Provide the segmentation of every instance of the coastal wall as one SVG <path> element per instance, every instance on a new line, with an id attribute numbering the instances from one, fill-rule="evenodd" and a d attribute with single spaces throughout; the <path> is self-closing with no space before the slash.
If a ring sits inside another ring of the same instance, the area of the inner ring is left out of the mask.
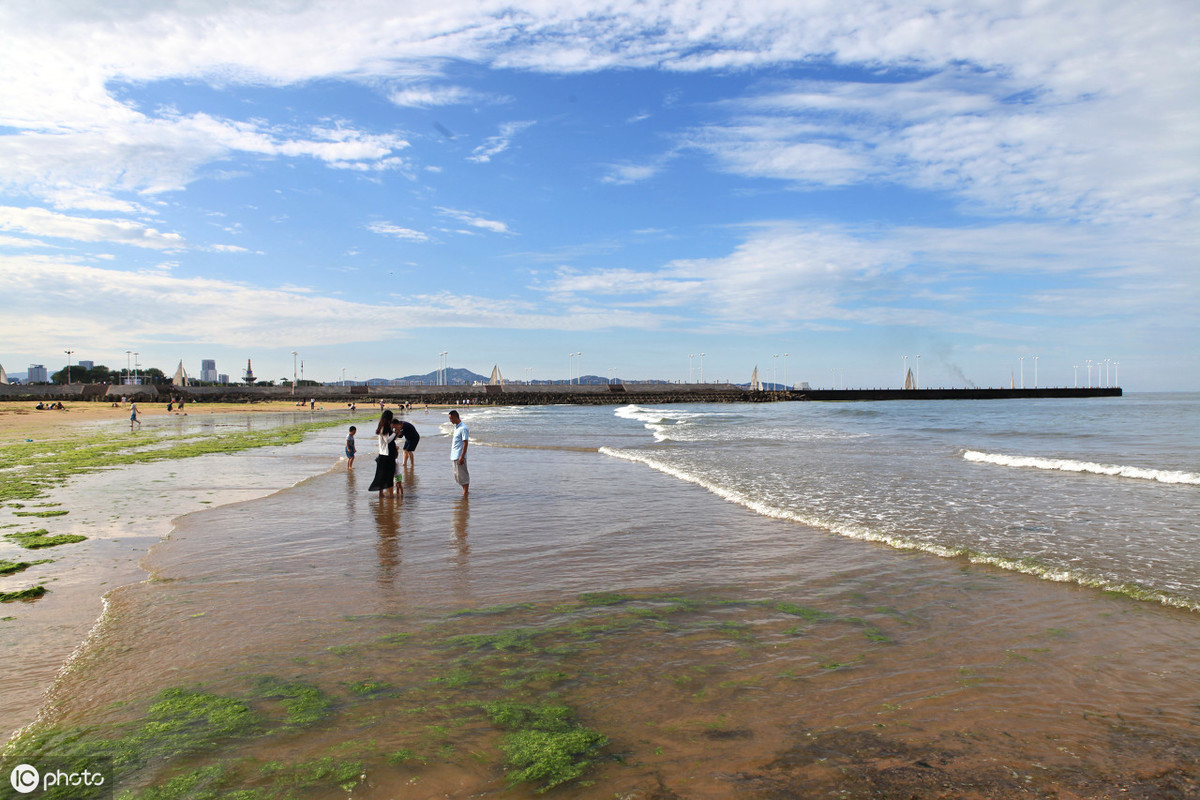
<path id="1" fill-rule="evenodd" d="M 821 389 L 752 392 L 746 388 L 728 384 L 662 384 L 536 385 L 510 384 L 503 386 L 336 386 L 298 387 L 294 394 L 290 387 L 209 386 L 197 387 L 149 386 L 72 385 L 0 385 L 0 400 L 117 402 L 123 397 L 144 402 L 165 402 L 182 398 L 190 402 L 315 402 L 322 405 L 355 403 L 362 406 L 403 403 L 443 405 L 541 405 L 564 404 L 597 405 L 746 402 L 810 401 L 959 400 L 1119 397 L 1124 393 L 1120 387 L 1094 388 L 1041 388 Z"/>

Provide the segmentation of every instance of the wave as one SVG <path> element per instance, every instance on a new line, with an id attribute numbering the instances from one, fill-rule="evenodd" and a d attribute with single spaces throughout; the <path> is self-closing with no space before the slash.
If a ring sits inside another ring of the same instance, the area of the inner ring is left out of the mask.
<path id="1" fill-rule="evenodd" d="M 702 477 L 670 465 L 646 453 L 601 447 L 600 454 L 643 464 L 668 475 L 699 486 L 725 500 L 742 506 L 763 516 L 800 523 L 809 527 L 826 530 L 846 538 L 879 543 L 901 550 L 915 550 L 946 558 L 964 558 L 975 564 L 984 564 L 1056 582 L 1066 582 L 1194 612 L 1200 612 L 1200 602 L 1193 598 L 1131 582 L 1121 582 L 1044 563 L 1035 559 L 1006 557 L 981 552 L 964 547 L 946 546 L 912 539 L 862 526 L 833 521 L 768 504 L 743 492 L 720 485 Z"/>
<path id="2" fill-rule="evenodd" d="M 986 463 L 1003 466 L 1067 472 L 1084 473 L 1155 481 L 1171 484 L 1181 484 L 1200 485 L 1200 474 L 1179 471 L 1154 469 L 1130 466 L 1112 465 L 1066 459 L 1038 457 L 1016 456 L 967 450 L 962 453 L 965 460 L 978 463 Z"/>

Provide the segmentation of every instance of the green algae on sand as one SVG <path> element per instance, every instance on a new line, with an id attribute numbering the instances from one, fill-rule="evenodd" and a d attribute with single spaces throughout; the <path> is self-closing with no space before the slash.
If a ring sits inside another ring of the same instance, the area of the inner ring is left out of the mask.
<path id="1" fill-rule="evenodd" d="M 5 534 L 4 538 L 10 539 L 22 547 L 29 549 L 42 549 L 85 541 L 88 537 L 77 534 L 68 534 L 50 535 L 46 529 L 37 529 L 37 530 L 21 533 Z"/>

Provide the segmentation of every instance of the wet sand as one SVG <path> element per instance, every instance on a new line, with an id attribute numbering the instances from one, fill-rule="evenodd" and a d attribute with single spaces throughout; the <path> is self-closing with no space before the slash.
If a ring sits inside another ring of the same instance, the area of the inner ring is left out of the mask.
<path id="1" fill-rule="evenodd" d="M 45 692 L 74 650 L 81 644 L 105 608 L 103 596 L 116 587 L 144 580 L 148 575 L 139 563 L 152 546 L 170 533 L 174 518 L 194 511 L 263 496 L 324 470 L 339 459 L 344 430 L 337 428 L 315 434 L 312 443 L 293 448 L 270 448 L 124 467 L 83 474 L 32 502 L 0 506 L 0 524 L 4 533 L 44 528 L 51 534 L 83 535 L 87 541 L 41 550 L 26 550 L 0 539 L 0 559 L 38 563 L 23 572 L 0 578 L 0 590 L 15 591 L 33 585 L 44 585 L 50 592 L 35 601 L 0 604 L 0 734 L 3 738 L 34 720 Z M 115 437 L 128 433 L 126 423 L 111 419 L 114 412 L 127 419 L 128 410 L 111 410 L 91 404 L 65 412 L 24 412 L 26 403 L 0 406 L 0 443 L 30 438 L 53 449 L 72 436 L 109 432 Z M 191 406 L 187 415 L 152 412 L 144 416 L 144 431 L 178 435 L 230 430 L 260 430 L 312 419 L 289 404 L 281 407 L 215 405 Z M 64 516 L 48 518 L 16 517 L 16 513 L 66 509 Z"/>
<path id="2" fill-rule="evenodd" d="M 1191 797 L 1200 788 L 1200 662 L 1195 657 L 1196 615 L 1099 592 L 839 537 L 755 514 L 647 468 L 586 451 L 473 447 L 471 500 L 459 501 L 437 438 L 427 434 L 403 501 L 367 495 L 368 470 L 333 470 L 265 498 L 192 514 L 144 562 L 154 579 L 114 591 L 106 619 L 52 692 L 44 720 L 55 729 L 136 722 L 160 690 L 181 686 L 235 699 L 262 713 L 268 731 L 128 772 L 124 787 L 157 785 L 200 768 L 215 769 L 214 787 L 270 787 L 294 765 L 342 762 L 362 777 L 349 781 L 355 797 L 532 797 L 539 784 L 506 781 L 503 748 L 509 734 L 486 709 L 489 703 L 556 704 L 570 709 L 577 726 L 608 738 L 582 778 L 552 790 L 550 796 L 598 798 L 860 797 L 864 798 Z M 326 782 L 306 789 L 308 797 L 345 797 L 347 788 Z M 299 696 L 321 699 L 303 723 L 292 715 Z"/>

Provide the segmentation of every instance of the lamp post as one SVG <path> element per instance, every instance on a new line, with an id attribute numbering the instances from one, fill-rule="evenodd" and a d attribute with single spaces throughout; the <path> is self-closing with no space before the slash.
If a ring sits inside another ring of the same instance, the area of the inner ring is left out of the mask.
<path id="1" fill-rule="evenodd" d="M 291 394 L 294 396 L 296 394 L 297 374 L 297 358 L 298 354 L 296 351 L 292 351 L 294 362 L 292 390 Z"/>
<path id="2" fill-rule="evenodd" d="M 784 376 L 785 374 L 784 384 L 785 390 L 790 391 L 790 386 L 788 382 L 787 371 L 787 358 L 789 354 L 785 352 L 782 354 L 784 358 Z"/>
<path id="3" fill-rule="evenodd" d="M 1025 388 L 1024 381 L 1024 375 L 1023 368 L 1024 356 L 1019 357 L 1020 365 L 1020 387 L 1022 390 Z"/>
<path id="4" fill-rule="evenodd" d="M 577 384 L 582 384 L 582 352 L 578 352 L 577 354 L 577 363 L 576 361 L 578 375 Z"/>
<path id="5" fill-rule="evenodd" d="M 704 382 L 704 363 L 703 361 L 706 354 L 702 352 L 698 354 L 700 358 L 699 381 L 702 385 Z"/>
<path id="6" fill-rule="evenodd" d="M 689 362 L 689 383 L 693 383 L 694 379 L 693 366 L 694 354 L 688 354 Z"/>
<path id="7" fill-rule="evenodd" d="M 67 377 L 66 384 L 70 386 L 70 369 L 71 365 L 70 361 L 70 357 L 75 351 L 67 349 L 69 350 L 64 351 L 67 356 L 67 363 L 66 367 L 67 371 Z"/>
<path id="8" fill-rule="evenodd" d="M 1114 363 L 1114 379 L 1115 377 L 1114 385 L 1118 387 L 1120 386 L 1119 377 L 1119 360 Z"/>
<path id="9" fill-rule="evenodd" d="M 131 384 L 132 369 L 130 357 L 132 352 L 127 350 L 127 369 L 124 384 L 127 385 Z"/>
<path id="10" fill-rule="evenodd" d="M 1073 365 L 1074 375 L 1074 388 L 1078 388 L 1078 373 L 1079 365 Z"/>
<path id="11" fill-rule="evenodd" d="M 907 388 L 908 367 L 907 366 L 908 356 L 904 354 L 903 359 L 903 369 L 901 385 Z"/>
<path id="12" fill-rule="evenodd" d="M 1034 388 L 1037 389 L 1038 387 L 1038 359 L 1039 357 L 1035 355 L 1033 358 L 1034 364 Z"/>
<path id="13" fill-rule="evenodd" d="M 1089 359 L 1085 361 L 1087 372 L 1087 388 L 1092 388 L 1092 361 Z"/>
<path id="14" fill-rule="evenodd" d="M 133 362 L 134 372 L 134 381 L 135 385 L 140 385 L 140 377 L 138 374 L 138 369 L 140 366 L 139 358 L 139 354 L 136 350 L 133 354 L 134 358 Z"/>

